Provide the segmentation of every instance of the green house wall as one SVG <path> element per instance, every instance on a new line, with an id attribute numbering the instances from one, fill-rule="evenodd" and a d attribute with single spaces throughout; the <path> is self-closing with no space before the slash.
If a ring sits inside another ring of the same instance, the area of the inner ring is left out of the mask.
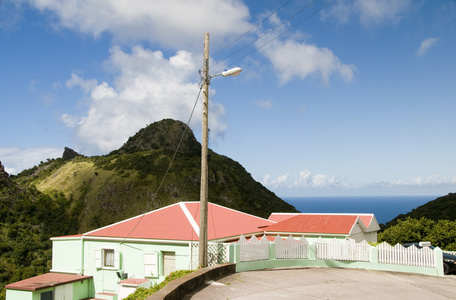
<path id="1" fill-rule="evenodd" d="M 163 252 L 171 252 L 175 254 L 175 270 L 190 268 L 190 248 L 188 242 L 175 243 L 164 241 L 152 243 L 148 241 L 132 241 L 122 242 L 119 240 L 83 238 L 81 237 L 70 237 L 66 238 L 53 238 L 53 250 L 52 271 L 89 275 L 93 276 L 94 293 L 106 291 L 117 293 L 119 279 L 117 273 L 127 273 L 129 278 L 145 278 L 157 283 L 163 281 L 165 277 L 163 266 Z M 100 268 L 96 266 L 96 251 L 102 249 L 113 249 L 119 253 L 119 268 Z M 144 261 L 144 254 L 152 254 L 157 253 L 158 270 L 158 274 L 152 277 L 151 274 L 145 274 Z"/>

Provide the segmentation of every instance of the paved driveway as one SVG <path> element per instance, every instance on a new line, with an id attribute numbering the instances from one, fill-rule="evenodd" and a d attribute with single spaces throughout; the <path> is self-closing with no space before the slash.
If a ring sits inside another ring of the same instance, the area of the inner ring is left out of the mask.
<path id="1" fill-rule="evenodd" d="M 195 293 L 187 295 L 184 299 L 243 299 L 259 299 L 263 300 L 272 299 L 364 299 L 431 299 L 435 300 L 442 299 L 456 299 L 456 274 L 443 277 L 438 277 L 414 274 L 356 269 L 321 268 L 303 268 L 301 269 L 276 269 L 236 273 L 222 278 L 215 282 L 210 282 Z"/>

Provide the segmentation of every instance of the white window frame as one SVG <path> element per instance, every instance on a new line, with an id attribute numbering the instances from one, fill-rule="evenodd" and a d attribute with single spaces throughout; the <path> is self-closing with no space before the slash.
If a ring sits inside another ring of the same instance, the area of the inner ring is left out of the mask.
<path id="1" fill-rule="evenodd" d="M 96 268 L 100 269 L 113 270 L 119 270 L 120 268 L 120 255 L 118 251 L 114 248 L 102 248 L 98 250 L 95 250 L 95 264 Z M 106 264 L 106 253 L 107 251 L 111 252 L 112 251 L 114 256 L 113 259 L 113 264 L 107 265 Z"/>

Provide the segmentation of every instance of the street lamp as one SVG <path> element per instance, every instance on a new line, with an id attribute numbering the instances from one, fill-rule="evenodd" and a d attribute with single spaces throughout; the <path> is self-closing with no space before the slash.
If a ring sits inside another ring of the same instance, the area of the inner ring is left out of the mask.
<path id="1" fill-rule="evenodd" d="M 201 164 L 201 178 L 200 201 L 200 217 L 199 240 L 199 267 L 207 267 L 207 250 L 208 242 L 207 233 L 208 229 L 207 226 L 208 204 L 208 163 L 207 159 L 208 153 L 208 101 L 210 79 L 216 76 L 222 75 L 223 77 L 230 76 L 236 76 L 241 73 L 242 69 L 238 67 L 210 76 L 209 73 L 209 33 L 205 33 L 204 40 L 203 79 L 203 103 L 202 126 L 202 141 Z"/>

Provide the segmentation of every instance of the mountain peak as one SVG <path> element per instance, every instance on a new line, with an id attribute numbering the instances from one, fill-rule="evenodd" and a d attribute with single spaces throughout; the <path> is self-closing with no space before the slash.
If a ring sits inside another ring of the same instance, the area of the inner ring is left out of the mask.
<path id="1" fill-rule="evenodd" d="M 9 175 L 5 170 L 0 160 L 0 187 L 4 186 L 8 186 L 11 185 L 11 178 L 10 180 Z"/>
<path id="2" fill-rule="evenodd" d="M 187 154 L 199 154 L 201 145 L 196 139 L 191 129 L 183 122 L 171 119 L 164 119 L 151 124 L 137 132 L 134 136 L 130 137 L 127 141 L 117 152 L 120 154 L 129 154 L 141 151 L 150 150 L 160 150 L 175 151 L 179 144 L 179 152 Z M 185 137 L 181 137 L 185 131 Z"/>
<path id="3" fill-rule="evenodd" d="M 65 146 L 64 151 L 62 157 L 63 160 L 69 160 L 78 156 L 82 156 L 74 150 L 70 148 L 66 147 Z"/>

